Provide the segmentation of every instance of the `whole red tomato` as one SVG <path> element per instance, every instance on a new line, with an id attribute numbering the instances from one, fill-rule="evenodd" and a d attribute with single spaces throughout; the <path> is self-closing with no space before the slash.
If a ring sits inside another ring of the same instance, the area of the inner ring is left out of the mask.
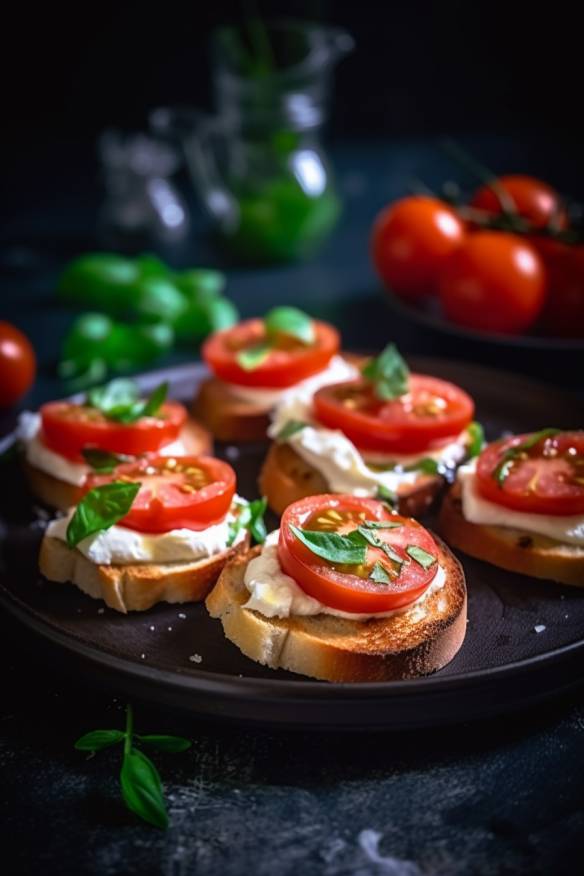
<path id="1" fill-rule="evenodd" d="M 33 348 L 25 335 L 10 323 L 0 321 L 0 407 L 6 407 L 15 403 L 25 394 L 34 382 L 36 371 L 36 359 Z"/>
<path id="2" fill-rule="evenodd" d="M 548 288 L 545 305 L 540 320 L 541 330 L 548 335 L 584 338 L 584 245 L 569 245 L 549 239 L 539 238 L 534 243 L 545 266 Z"/>
<path id="3" fill-rule="evenodd" d="M 386 286 L 395 293 L 406 298 L 413 299 L 435 290 L 439 274 L 446 260 L 465 238 L 465 227 L 455 212 L 438 199 L 424 196 L 411 196 L 398 201 L 380 212 L 374 223 L 371 243 L 373 260 L 378 273 Z"/>
<path id="4" fill-rule="evenodd" d="M 559 228 L 566 228 L 568 223 L 566 213 L 562 210 L 560 196 L 553 188 L 541 180 L 525 175 L 507 175 L 499 178 L 495 181 L 506 191 L 520 216 L 527 220 L 536 228 L 541 228 L 547 226 L 552 218 L 557 215 L 557 224 Z M 486 185 L 477 190 L 471 201 L 472 206 L 498 216 L 502 211 L 501 204 L 494 190 Z"/>
<path id="5" fill-rule="evenodd" d="M 457 324 L 474 329 L 510 334 L 522 332 L 534 323 L 542 308 L 545 294 L 545 273 L 542 261 L 533 247 L 516 235 L 492 231 L 482 231 L 468 236 L 465 241 L 451 256 L 440 277 L 439 292 L 443 309 L 447 317 Z"/>

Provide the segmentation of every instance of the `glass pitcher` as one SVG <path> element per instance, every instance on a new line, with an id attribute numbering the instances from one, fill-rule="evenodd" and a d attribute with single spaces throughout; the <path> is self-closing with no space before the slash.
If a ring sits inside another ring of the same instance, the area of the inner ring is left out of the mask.
<path id="1" fill-rule="evenodd" d="M 253 262 L 282 261 L 305 257 L 315 250 L 334 227 L 340 212 L 340 201 L 328 162 L 321 144 L 322 128 L 328 116 L 333 64 L 353 47 L 351 35 L 339 29 L 298 22 L 280 22 L 260 28 L 261 51 L 248 50 L 239 32 L 227 28 L 216 33 L 213 42 L 213 80 L 218 115 L 211 118 L 190 109 L 160 108 L 150 116 L 154 130 L 180 137 L 193 181 L 230 250 L 238 257 Z"/>

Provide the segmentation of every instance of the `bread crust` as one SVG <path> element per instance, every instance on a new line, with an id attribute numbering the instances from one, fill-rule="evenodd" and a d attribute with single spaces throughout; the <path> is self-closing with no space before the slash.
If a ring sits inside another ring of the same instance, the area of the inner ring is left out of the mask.
<path id="1" fill-rule="evenodd" d="M 210 431 L 219 440 L 225 442 L 250 442 L 265 441 L 270 423 L 269 411 L 263 406 L 241 399 L 226 383 L 215 377 L 209 377 L 200 384 L 192 409 L 193 413 Z M 343 353 L 343 359 L 359 368 L 367 358 L 349 353 Z"/>
<path id="2" fill-rule="evenodd" d="M 24 474 L 30 489 L 34 496 L 47 506 L 64 511 L 78 503 L 81 497 L 81 491 L 80 487 L 66 482 L 47 473 L 30 464 L 24 457 L 22 463 Z M 193 420 L 188 420 L 181 432 L 179 437 L 188 453 L 197 456 L 212 452 L 213 446 L 212 437 L 208 430 Z"/>
<path id="3" fill-rule="evenodd" d="M 258 482 L 261 494 L 266 496 L 269 505 L 275 513 L 281 515 L 289 504 L 308 496 L 332 492 L 330 487 L 323 475 L 309 463 L 304 460 L 290 444 L 274 442 L 270 447 L 261 469 Z M 417 517 L 426 512 L 445 485 L 441 476 L 422 474 L 415 484 L 401 484 L 398 490 L 398 509 L 400 514 Z"/>
<path id="4" fill-rule="evenodd" d="M 226 565 L 205 602 L 211 616 L 221 620 L 225 636 L 251 659 L 275 669 L 282 668 L 292 672 L 331 682 L 373 682 L 403 680 L 429 674 L 443 668 L 460 649 L 466 632 L 467 600 L 464 574 L 460 563 L 443 543 L 437 539 L 440 550 L 439 560 L 446 573 L 446 582 L 443 588 L 430 594 L 418 609 L 414 607 L 386 618 L 355 621 L 324 614 L 308 617 L 268 618 L 258 612 L 243 607 L 249 596 L 244 584 L 244 573 L 249 562 L 261 549 L 255 548 Z"/>
<path id="5" fill-rule="evenodd" d="M 584 548 L 559 542 L 544 536 L 507 527 L 478 525 L 468 521 L 463 517 L 460 483 L 453 486 L 445 497 L 439 514 L 438 529 L 447 542 L 467 554 L 501 568 L 521 574 L 584 588 Z"/>
<path id="6" fill-rule="evenodd" d="M 45 535 L 41 545 L 39 560 L 40 571 L 48 580 L 61 583 L 70 582 L 92 598 L 101 599 L 111 608 L 123 613 L 130 611 L 144 611 L 159 602 L 180 603 L 203 601 L 226 563 L 249 548 L 248 534 L 238 545 L 210 558 L 189 563 L 106 565 L 94 564 L 76 549 L 70 549 L 62 540 Z"/>

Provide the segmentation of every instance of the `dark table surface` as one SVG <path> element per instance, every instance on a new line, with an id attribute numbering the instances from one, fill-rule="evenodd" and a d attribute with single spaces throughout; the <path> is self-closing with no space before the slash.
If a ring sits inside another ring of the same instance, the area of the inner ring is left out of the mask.
<path id="1" fill-rule="evenodd" d="M 466 874 L 574 873 L 581 867 L 584 830 L 584 699 L 581 693 L 519 716 L 503 716 L 490 722 L 402 734 L 352 735 L 290 733 L 205 723 L 136 703 L 137 731 L 181 733 L 195 740 L 186 754 L 157 756 L 168 796 L 171 825 L 164 834 L 141 823 L 124 809 L 117 790 L 118 752 L 106 751 L 89 760 L 71 747 L 78 734 L 97 727 L 122 726 L 124 705 L 113 690 L 95 689 L 76 673 L 72 657 L 64 660 L 0 612 L 0 652 L 4 683 L 0 706 L 1 824 L 2 858 L 11 873 L 169 874 L 349 874 L 399 876 Z M 407 352 L 456 357 L 527 372 L 563 386 L 578 386 L 572 375 L 582 361 L 575 353 L 560 366 L 542 354 L 454 341 L 394 315 L 380 295 L 367 255 L 367 234 L 374 213 L 388 200 L 404 193 L 404 180 L 414 175 L 439 184 L 453 169 L 431 144 L 405 142 L 391 145 L 355 144 L 337 148 L 336 161 L 346 207 L 339 229 L 314 260 L 306 264 L 256 269 L 225 265 L 205 233 L 202 216 L 189 243 L 166 253 L 177 267 L 204 263 L 228 268 L 228 290 L 245 316 L 262 312 L 271 302 L 291 302 L 339 323 L 348 346 L 377 348 L 392 338 Z M 39 354 L 40 378 L 25 404 L 34 405 L 63 391 L 53 373 L 60 339 L 74 316 L 54 304 L 54 280 L 65 259 L 96 246 L 95 221 L 99 190 L 90 156 L 73 144 L 64 144 L 13 176 L 3 236 L 0 318 L 9 318 L 30 335 Z M 467 143 L 496 169 L 529 171 L 548 178 L 563 190 L 574 190 L 580 160 L 575 147 L 543 144 L 539 138 L 481 138 Z M 184 350 L 160 364 L 189 360 Z M 0 425 L 5 432 L 13 421 L 7 416 Z"/>

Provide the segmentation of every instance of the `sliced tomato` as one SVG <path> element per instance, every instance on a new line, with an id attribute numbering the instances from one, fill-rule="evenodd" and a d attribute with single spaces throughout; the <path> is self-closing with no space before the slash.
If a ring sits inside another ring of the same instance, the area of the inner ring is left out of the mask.
<path id="1" fill-rule="evenodd" d="M 502 483 L 496 479 L 497 470 L 510 450 L 523 443 L 530 436 L 522 435 L 498 441 L 488 446 L 480 455 L 477 465 L 477 484 L 480 494 L 492 502 L 518 511 L 556 516 L 584 514 L 584 431 L 561 433 L 540 441 L 533 447 L 512 459 Z"/>
<path id="2" fill-rule="evenodd" d="M 257 346 L 266 341 L 265 327 L 262 319 L 250 319 L 234 327 L 214 334 L 202 346 L 202 357 L 215 375 L 222 380 L 239 385 L 272 388 L 286 388 L 323 370 L 340 348 L 339 334 L 330 324 L 314 320 L 315 340 L 310 346 L 287 337 L 278 338 L 265 358 L 252 370 L 246 370 L 237 362 L 237 355 L 243 351 Z"/>
<path id="3" fill-rule="evenodd" d="M 438 568 L 437 561 L 426 569 L 407 554 L 406 548 L 413 546 L 421 548 L 433 557 L 438 558 L 438 548 L 430 533 L 414 520 L 391 514 L 383 503 L 375 500 L 343 495 L 318 495 L 303 499 L 289 506 L 282 517 L 278 546 L 278 555 L 283 570 L 294 579 L 306 593 L 329 607 L 346 612 L 371 614 L 388 611 L 410 604 L 423 594 L 434 578 Z M 402 562 L 397 562 L 389 558 L 382 548 L 368 546 L 365 564 L 357 566 L 336 565 L 320 558 L 301 542 L 290 527 L 295 526 L 303 530 L 348 534 L 367 521 L 396 523 L 393 528 L 371 528 L 380 541 L 392 549 Z M 386 583 L 377 583 L 369 577 L 377 562 L 382 566 L 389 579 Z"/>
<path id="4" fill-rule="evenodd" d="M 314 397 L 314 413 L 319 422 L 332 429 L 340 429 L 359 449 L 388 453 L 397 452 L 414 453 L 439 447 L 448 438 L 454 438 L 471 422 L 474 412 L 474 403 L 468 394 L 453 384 L 440 379 L 412 373 L 409 384 L 409 392 L 395 400 L 385 402 L 378 399 L 369 384 L 362 380 L 330 385 L 319 390 Z"/>
<path id="5" fill-rule="evenodd" d="M 194 530 L 202 530 L 223 520 L 231 505 L 236 488 L 236 474 L 229 464 L 211 457 L 169 457 L 160 456 L 118 466 L 113 473 L 106 475 L 91 475 L 87 478 L 83 488 L 84 493 L 95 487 L 116 481 L 139 482 L 141 487 L 127 516 L 120 521 L 119 525 L 144 532 L 160 533 L 182 528 Z"/>
<path id="6" fill-rule="evenodd" d="M 155 452 L 165 445 L 176 440 L 187 418 L 186 408 L 177 402 L 166 402 L 155 417 L 144 417 L 132 424 L 123 424 L 107 418 L 97 409 L 64 401 L 58 401 L 43 405 L 40 410 L 42 425 L 42 439 L 46 446 L 63 456 L 76 461 L 82 461 L 82 448 L 91 447 L 110 452 L 135 456 L 150 452 Z"/>

